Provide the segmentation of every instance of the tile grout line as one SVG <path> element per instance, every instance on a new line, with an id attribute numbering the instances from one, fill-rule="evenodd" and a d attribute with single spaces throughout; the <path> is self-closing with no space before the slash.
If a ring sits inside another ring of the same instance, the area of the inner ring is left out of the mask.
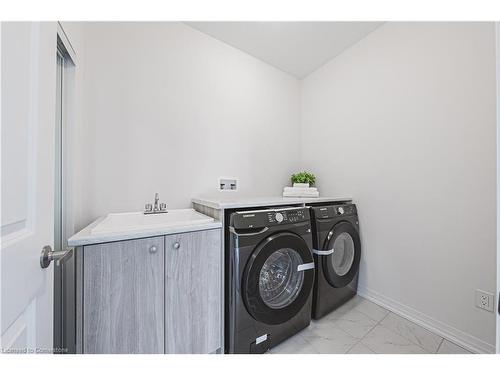
<path id="1" fill-rule="evenodd" d="M 442 346 L 445 339 L 443 337 L 438 347 L 435 352 L 436 355 L 439 351 L 441 347 Z"/>
<path id="2" fill-rule="evenodd" d="M 342 354 L 351 354 L 349 353 L 357 344 L 361 343 L 360 340 L 356 342 L 352 345 L 352 346 L 348 348 L 349 349 Z"/>
<path id="3" fill-rule="evenodd" d="M 430 351 L 418 342 L 415 341 L 409 338 L 402 335 L 394 329 L 388 326 L 381 324 L 384 328 L 385 328 L 394 333 L 402 337 L 413 344 L 418 346 L 430 354 L 434 354 L 438 351 L 441 346 L 444 339 L 443 337 L 434 333 L 415 323 L 410 321 L 407 319 L 396 313 L 389 311 L 389 312 L 386 316 L 386 317 L 391 313 L 396 316 L 402 319 L 414 324 L 418 327 L 430 333 L 439 337 L 440 338 L 440 342 L 436 351 L 432 352 Z M 380 321 L 380 324 L 385 318 Z"/>
<path id="4" fill-rule="evenodd" d="M 406 319 L 397 314 L 393 312 L 389 311 L 387 311 L 387 312 L 381 320 L 371 329 L 366 333 L 360 341 L 365 338 L 368 334 L 378 326 L 380 326 L 399 336 L 412 344 L 416 345 L 427 353 L 430 354 L 434 354 L 430 352 L 427 349 L 422 346 L 403 336 L 399 333 L 389 327 L 386 326 L 380 323 L 389 315 L 392 313 L 393 314 L 404 319 Z M 441 346 L 444 340 L 440 335 L 441 341 L 435 353 L 437 353 L 437 352 Z M 370 350 L 374 351 L 377 354 L 380 354 L 376 352 L 371 347 L 367 346 Z M 378 306 L 383 308 L 382 306 L 376 305 Z M 364 346 L 365 344 L 361 342 Z"/>
<path id="5" fill-rule="evenodd" d="M 384 307 L 384 310 L 388 311 L 385 314 L 380 320 L 377 320 L 369 316 L 369 315 L 362 311 L 358 310 L 355 308 L 354 308 L 350 311 L 354 311 L 353 310 L 367 317 L 371 320 L 375 321 L 377 324 L 381 322 L 384 318 L 385 319 L 390 312 L 385 309 Z M 378 305 L 377 305 L 377 306 L 381 307 Z"/>
<path id="6" fill-rule="evenodd" d="M 356 340 L 358 340 L 343 354 L 346 354 L 356 345 L 361 342 L 361 340 L 379 323 L 374 319 L 373 319 L 364 313 L 354 308 L 348 311 L 355 311 L 363 315 L 376 323 L 369 331 L 360 338 L 355 337 L 346 330 L 340 326 L 336 324 L 336 322 L 341 319 L 334 319 L 330 320 L 336 328 L 342 331 L 349 336 Z M 383 319 L 386 317 L 384 316 L 385 317 L 381 319 Z"/>
<path id="7" fill-rule="evenodd" d="M 364 315 L 370 319 L 378 323 L 379 323 L 387 317 L 391 312 L 392 311 L 390 311 L 384 307 L 379 305 L 378 304 L 367 299 L 363 297 L 362 297 L 358 294 L 354 297 L 357 297 L 365 301 L 375 305 L 385 311 L 385 314 L 381 319 L 377 320 L 374 318 L 373 318 L 363 311 L 359 310 L 358 311 L 358 306 L 355 306 L 350 309 L 350 311 L 354 310 Z"/>
<path id="8" fill-rule="evenodd" d="M 379 326 L 381 322 L 389 313 L 389 311 L 388 311 L 381 320 L 380 320 L 368 331 L 366 333 L 360 340 L 359 338 L 359 343 L 361 343 L 367 347 L 376 354 L 380 354 L 378 353 L 370 347 L 363 343 L 362 342 L 363 339 L 372 331 L 378 326 Z M 349 349 L 350 350 L 353 348 Z"/>
<path id="9" fill-rule="evenodd" d="M 348 354 L 354 347 L 355 346 L 359 343 L 361 343 L 361 339 L 356 339 L 358 340 L 343 353 L 344 354 Z M 351 337 L 353 337 L 352 335 Z"/>
<path id="10" fill-rule="evenodd" d="M 389 315 L 390 311 L 376 304 L 374 304 L 386 310 L 386 312 L 383 317 L 379 320 L 374 319 L 368 315 L 364 312 L 359 310 L 355 307 L 354 307 L 348 311 L 355 311 L 363 315 L 369 319 L 375 322 L 377 323 L 371 328 L 360 338 L 343 354 L 348 354 L 350 350 L 359 343 L 361 343 L 364 345 L 361 341 L 374 329 L 379 325 L 380 325 L 381 321 L 383 320 Z M 356 339 L 356 338 L 347 332 L 346 330 L 339 326 L 337 326 L 337 328 L 343 331 L 343 332 Z M 370 348 L 369 349 L 371 350 L 375 353 L 378 354 Z M 348 312 L 347 310 L 346 313 Z"/>
<path id="11" fill-rule="evenodd" d="M 377 304 L 375 302 L 369 301 L 382 308 L 386 310 L 387 310 L 387 312 L 385 316 L 381 319 L 377 325 L 381 325 L 383 327 L 396 334 L 419 347 L 430 354 L 434 354 L 429 351 L 420 344 L 415 342 L 412 340 L 403 336 L 394 330 L 380 323 L 389 315 L 392 313 L 393 314 L 402 319 L 407 320 L 411 323 L 412 323 L 425 330 L 438 336 L 441 340 L 437 350 L 433 353 L 438 353 L 437 352 L 441 346 L 444 340 L 445 339 L 441 336 L 436 334 L 421 326 L 420 325 L 410 321 L 402 316 L 396 313 L 386 309 L 384 307 Z"/>
<path id="12" fill-rule="evenodd" d="M 433 353 L 428 353 L 427 350 L 426 350 L 419 345 L 414 344 L 412 341 L 403 336 L 398 333 L 395 332 L 391 329 L 381 324 L 381 320 L 372 330 L 379 326 L 388 330 L 392 333 L 402 338 L 407 341 L 411 344 L 415 345 L 425 351 L 425 354 L 431 354 Z M 363 343 L 365 345 L 376 354 L 385 354 L 383 353 L 379 353 L 377 352 L 369 346 Z M 408 353 L 406 354 L 411 354 L 409 353 Z"/>
<path id="13" fill-rule="evenodd" d="M 334 319 L 326 319 L 326 320 L 332 327 L 337 329 L 341 331 L 348 336 L 355 340 L 353 344 L 349 346 L 347 346 L 347 350 L 342 353 L 342 354 L 346 354 L 356 345 L 361 342 L 361 338 L 359 338 L 355 337 L 344 329 L 337 325 L 336 321 L 338 320 Z M 301 338 L 305 341 L 315 349 L 307 337 L 305 337 Z M 324 338 L 327 340 L 332 340 L 329 338 Z M 323 354 L 320 352 L 318 352 L 318 354 Z M 369 318 L 374 321 L 376 320 Z M 351 311 L 354 310 L 353 308 Z"/>
<path id="14" fill-rule="evenodd" d="M 353 339 L 355 339 L 353 343 L 346 346 L 347 349 L 342 354 L 349 354 L 354 347 L 360 344 L 363 345 L 372 352 L 376 354 L 380 354 L 370 346 L 364 344 L 363 340 L 374 330 L 378 327 L 381 327 L 387 330 L 393 334 L 403 339 L 407 342 L 416 346 L 428 354 L 438 354 L 445 340 L 442 336 L 435 334 L 440 340 L 436 350 L 431 351 L 420 343 L 416 335 L 417 341 L 405 336 L 397 330 L 397 327 L 388 326 L 382 323 L 392 314 L 403 320 L 402 324 L 406 326 L 405 322 L 407 319 L 398 314 L 384 308 L 384 307 L 372 302 L 372 303 L 385 311 L 383 315 L 380 319 L 376 319 L 369 315 L 364 311 L 358 310 L 357 306 L 351 308 L 342 313 L 346 313 L 353 311 L 376 323 L 370 329 L 359 338 L 356 337 L 350 333 L 345 328 L 337 323 L 343 319 L 325 319 L 328 321 L 328 325 L 334 327 Z M 312 344 L 309 337 L 302 337 L 305 343 L 307 343 L 316 354 L 322 354 Z M 413 322 L 409 321 L 411 323 L 415 324 L 416 326 L 432 333 L 431 331 Z M 407 328 L 411 331 L 410 327 Z M 403 333 L 407 333 L 404 330 Z"/>
<path id="15" fill-rule="evenodd" d="M 435 354 L 431 352 L 430 351 L 419 344 L 402 335 L 389 327 L 386 326 L 379 323 L 380 324 L 377 324 L 386 329 L 392 333 L 402 338 L 407 341 L 411 344 L 416 346 L 423 350 L 427 354 Z M 442 336 L 441 339 L 443 340 Z"/>
<path id="16" fill-rule="evenodd" d="M 453 342 L 432 331 L 427 328 L 423 327 L 419 324 L 411 321 L 395 312 L 389 310 L 388 313 L 380 322 L 389 314 L 391 313 L 402 319 L 407 320 L 412 323 L 426 331 L 439 337 L 441 340 L 436 351 L 435 352 L 431 352 L 419 344 L 401 335 L 385 325 L 381 325 L 386 328 L 392 332 L 395 333 L 423 349 L 430 354 L 437 354 L 439 350 L 443 344 L 445 340 L 465 350 L 469 353 L 474 354 L 469 350 L 460 345 Z M 382 308 L 387 310 L 386 308 L 372 301 L 368 300 L 370 302 Z M 365 299 L 367 298 L 361 297 Z"/>

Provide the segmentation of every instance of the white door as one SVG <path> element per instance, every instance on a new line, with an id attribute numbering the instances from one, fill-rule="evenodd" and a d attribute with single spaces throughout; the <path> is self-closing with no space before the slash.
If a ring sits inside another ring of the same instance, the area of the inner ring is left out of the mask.
<path id="1" fill-rule="evenodd" d="M 52 350 L 53 334 L 53 264 L 44 270 L 40 265 L 40 253 L 44 245 L 53 246 L 54 220 L 54 151 L 57 29 L 55 23 L 3 23 L 1 25 L 1 248 L 0 252 L 1 272 L 1 338 L 0 347 L 3 352 L 46 352 Z"/>

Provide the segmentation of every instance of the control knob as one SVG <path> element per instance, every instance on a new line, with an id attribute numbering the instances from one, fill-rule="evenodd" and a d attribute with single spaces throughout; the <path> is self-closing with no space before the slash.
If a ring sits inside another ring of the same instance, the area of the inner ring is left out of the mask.
<path id="1" fill-rule="evenodd" d="M 283 215 L 280 213 L 276 213 L 275 218 L 278 223 L 281 223 L 283 220 Z"/>
<path id="2" fill-rule="evenodd" d="M 338 213 L 342 215 L 343 213 L 344 215 L 344 208 L 343 207 L 339 207 L 338 209 Z"/>

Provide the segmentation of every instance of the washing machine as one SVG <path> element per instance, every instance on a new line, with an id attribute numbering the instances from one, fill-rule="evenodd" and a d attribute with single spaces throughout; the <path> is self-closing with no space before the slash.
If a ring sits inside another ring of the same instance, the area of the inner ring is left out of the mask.
<path id="1" fill-rule="evenodd" d="M 319 319 L 343 304 L 356 295 L 357 291 L 359 268 L 361 256 L 361 245 L 359 233 L 359 221 L 355 204 L 349 203 L 310 207 L 313 236 L 313 249 L 316 275 L 314 283 L 312 315 L 312 319 Z"/>
<path id="2" fill-rule="evenodd" d="M 230 236 L 228 263 L 226 269 L 226 303 L 225 346 L 227 353 L 263 353 L 308 326 L 311 320 L 311 308 L 314 279 L 314 263 L 312 251 L 312 236 L 309 209 L 304 207 L 287 207 L 283 208 L 243 211 L 231 213 L 229 230 Z"/>

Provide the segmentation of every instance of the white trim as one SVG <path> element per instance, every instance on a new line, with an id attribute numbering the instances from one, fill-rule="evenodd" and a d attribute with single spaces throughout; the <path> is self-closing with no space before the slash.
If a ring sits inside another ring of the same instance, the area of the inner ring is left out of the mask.
<path id="1" fill-rule="evenodd" d="M 69 55 L 72 61 L 75 66 L 77 65 L 77 55 L 61 23 L 57 21 L 57 34 L 61 40 Z"/>
<path id="2" fill-rule="evenodd" d="M 500 302 L 496 298 L 500 299 L 500 243 L 499 239 L 500 235 L 500 199 L 498 194 L 500 187 L 500 73 L 500 23 L 496 21 L 495 26 L 496 48 L 496 130 L 497 136 L 496 149 L 497 171 L 496 170 L 497 202 L 497 229 L 496 233 L 497 249 L 497 292 L 494 300 L 498 301 L 495 307 L 496 315 L 496 353 L 500 354 Z"/>
<path id="3" fill-rule="evenodd" d="M 360 285 L 358 288 L 358 294 L 362 297 L 367 299 L 431 331 L 450 341 L 475 353 L 483 353 L 488 354 L 495 353 L 495 346 L 467 333 L 429 316 L 409 306 L 403 304 L 370 289 Z"/>
<path id="4" fill-rule="evenodd" d="M 61 138 L 62 146 L 62 194 L 62 208 L 63 216 L 62 221 L 63 247 L 67 245 L 67 240 L 75 231 L 74 181 L 75 175 L 74 169 L 70 167 L 74 163 L 75 155 L 73 150 L 76 149 L 75 136 L 78 123 L 77 118 L 77 110 L 76 93 L 77 89 L 76 76 L 76 70 L 78 67 L 77 55 L 69 37 L 61 23 L 57 21 L 57 28 L 58 46 L 62 42 L 64 60 L 63 69 L 63 91 L 62 95 L 63 105 L 62 111 L 63 121 Z"/>

